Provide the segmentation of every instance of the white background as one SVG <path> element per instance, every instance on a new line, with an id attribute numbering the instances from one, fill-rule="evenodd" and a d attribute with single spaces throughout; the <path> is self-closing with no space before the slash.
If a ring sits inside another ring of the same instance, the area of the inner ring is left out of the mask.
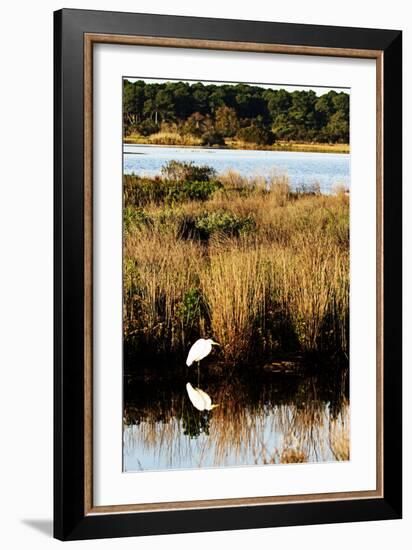
<path id="1" fill-rule="evenodd" d="M 60 544 L 51 538 L 52 496 L 52 11 L 64 6 L 55 1 L 45 0 L 41 3 L 20 2 L 3 6 L 1 42 L 2 66 L 0 94 L 1 155 L 0 170 L 1 278 L 0 291 L 1 354 L 0 405 L 1 430 L 0 487 L 0 545 L 5 548 L 48 548 Z M 252 3 L 210 0 L 206 4 L 183 0 L 175 2 L 156 0 L 150 2 L 91 0 L 87 2 L 71 2 L 66 7 L 132 11 L 324 24 L 404 29 L 405 98 L 410 95 L 412 71 L 406 69 L 411 51 L 408 33 L 412 26 L 406 2 L 400 0 L 384 3 L 348 0 L 337 10 L 337 5 L 317 0 L 286 3 L 256 0 Z M 132 548 L 199 548 L 234 546 L 249 549 L 251 545 L 314 549 L 345 549 L 366 544 L 375 548 L 406 547 L 412 535 L 412 485 L 410 473 L 405 467 L 405 519 L 401 521 L 228 532 L 71 543 L 69 547 Z M 411 328 L 411 291 L 405 287 L 405 374 L 404 378 L 405 390 L 405 464 L 410 463 L 412 446 L 410 391 L 411 376 L 407 368 L 412 359 Z M 405 215 L 405 250 L 406 255 L 404 281 L 412 278 L 411 248 L 412 234 L 412 218 Z M 412 145 L 407 138 L 412 132 L 411 112 L 405 103 L 405 183 L 411 175 L 411 160 L 406 154 Z M 405 213 L 412 207 L 412 194 L 405 184 Z"/>

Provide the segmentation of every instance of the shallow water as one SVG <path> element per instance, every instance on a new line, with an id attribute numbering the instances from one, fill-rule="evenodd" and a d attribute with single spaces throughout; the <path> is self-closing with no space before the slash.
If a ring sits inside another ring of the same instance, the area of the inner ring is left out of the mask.
<path id="1" fill-rule="evenodd" d="M 260 174 L 269 175 L 273 170 L 288 174 L 293 189 L 302 185 L 312 185 L 319 182 L 322 192 L 329 193 L 334 184 L 342 184 L 349 188 L 350 184 L 350 154 L 345 154 L 243 150 L 215 149 L 184 147 L 168 147 L 148 145 L 123 145 L 124 173 L 151 176 L 159 174 L 162 166 L 171 160 L 184 161 L 191 161 L 199 165 L 208 165 L 220 172 L 233 169 L 246 176 Z"/>
<path id="2" fill-rule="evenodd" d="M 152 470 L 273 464 L 285 462 L 323 462 L 349 459 L 342 453 L 341 436 L 349 436 L 348 371 L 339 371 L 325 377 L 275 373 L 271 372 L 239 379 L 234 378 L 207 380 L 202 373 L 198 386 L 208 393 L 219 407 L 209 412 L 198 412 L 191 403 L 185 390 L 185 381 L 147 381 L 126 377 L 125 388 L 123 465 L 124 472 Z M 197 376 L 192 372 L 191 384 L 197 387 Z"/>

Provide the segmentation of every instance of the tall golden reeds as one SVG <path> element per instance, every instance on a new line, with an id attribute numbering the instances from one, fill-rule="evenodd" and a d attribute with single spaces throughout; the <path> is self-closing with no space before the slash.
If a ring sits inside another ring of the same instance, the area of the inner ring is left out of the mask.
<path id="1" fill-rule="evenodd" d="M 286 176 L 276 174 L 246 178 L 233 171 L 217 176 L 220 184 L 212 188 L 206 200 L 189 200 L 177 194 L 177 199 L 165 205 L 145 197 L 141 205 L 132 192 L 140 182 L 128 179 L 126 203 L 128 219 L 124 239 L 124 333 L 126 344 L 132 341 L 138 350 L 140 342 L 153 349 L 183 354 L 194 338 L 209 335 L 222 344 L 220 360 L 232 363 L 267 357 L 281 346 L 285 349 L 298 345 L 299 350 L 348 352 L 349 273 L 349 198 L 345 192 L 332 195 L 292 193 Z M 293 335 L 289 342 L 277 336 L 279 331 Z"/>
<path id="2" fill-rule="evenodd" d="M 236 243 L 224 241 L 223 243 L 212 243 L 209 252 L 209 260 L 201 276 L 201 287 L 209 311 L 210 325 L 211 332 L 221 345 L 224 353 L 227 358 L 235 362 L 250 355 L 258 319 L 262 320 L 265 316 L 265 273 L 262 254 L 259 247 L 242 246 L 242 241 Z"/>

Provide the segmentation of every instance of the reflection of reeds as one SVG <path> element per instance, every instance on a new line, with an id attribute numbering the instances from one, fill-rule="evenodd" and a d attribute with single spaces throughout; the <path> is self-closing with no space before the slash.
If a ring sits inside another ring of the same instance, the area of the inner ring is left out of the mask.
<path id="1" fill-rule="evenodd" d="M 346 403 L 338 417 L 331 420 L 329 428 L 329 445 L 336 460 L 341 461 L 349 460 L 350 456 L 349 410 L 349 405 Z"/>
<path id="2" fill-rule="evenodd" d="M 142 448 L 150 449 L 155 459 L 167 459 L 169 467 L 179 467 L 180 461 L 191 460 L 194 467 L 242 464 L 265 464 L 327 461 L 328 460 L 349 460 L 349 406 L 344 400 L 337 414 L 332 414 L 331 409 L 325 402 L 317 399 L 315 385 L 304 385 L 292 401 L 278 404 L 272 402 L 270 396 L 263 395 L 258 404 L 245 403 L 245 397 L 239 396 L 237 385 L 226 384 L 223 388 L 214 387 L 206 388 L 220 406 L 207 416 L 208 435 L 200 434 L 194 438 L 181 435 L 188 415 L 193 415 L 193 421 L 203 416 L 195 410 L 188 401 L 175 402 L 165 416 L 152 407 L 145 411 L 144 417 L 137 426 L 130 426 L 126 431 L 125 448 L 126 454 Z"/>

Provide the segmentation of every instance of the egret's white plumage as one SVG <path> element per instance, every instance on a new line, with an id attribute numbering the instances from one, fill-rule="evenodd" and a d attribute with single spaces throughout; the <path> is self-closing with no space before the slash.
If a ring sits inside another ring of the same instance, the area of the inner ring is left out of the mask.
<path id="1" fill-rule="evenodd" d="M 217 404 L 213 404 L 210 396 L 205 392 L 199 388 L 195 388 L 188 382 L 186 385 L 187 392 L 190 400 L 193 405 L 197 410 L 202 411 L 206 410 L 209 411 L 218 406 Z"/>
<path id="2" fill-rule="evenodd" d="M 190 348 L 186 362 L 186 366 L 191 366 L 194 362 L 198 363 L 210 353 L 213 345 L 219 345 L 211 339 L 205 339 L 201 338 L 196 341 Z"/>

